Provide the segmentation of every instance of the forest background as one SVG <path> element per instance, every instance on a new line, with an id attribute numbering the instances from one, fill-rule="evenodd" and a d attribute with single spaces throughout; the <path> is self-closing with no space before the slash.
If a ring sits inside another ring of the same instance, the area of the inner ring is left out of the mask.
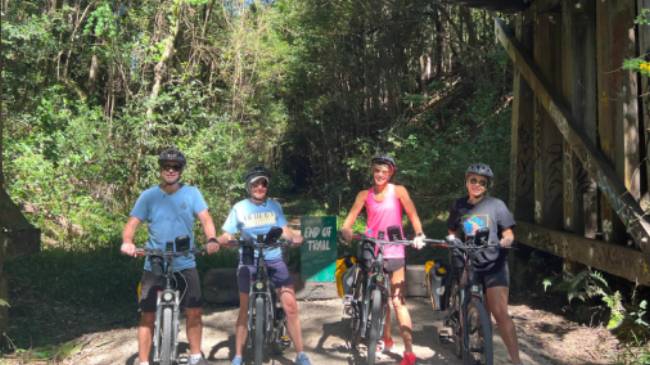
<path id="1" fill-rule="evenodd" d="M 360 0 L 315 1 L 187 0 L 140 1 L 126 0 L 72 0 L 18 1 L 0 0 L 2 81 L 0 126 L 4 163 L 0 171 L 7 192 L 42 234 L 42 253 L 6 262 L 5 271 L 9 273 L 11 316 L 9 339 L 15 349 L 61 343 L 85 331 L 134 322 L 134 289 L 142 263 L 118 255 L 122 227 L 139 192 L 157 182 L 157 155 L 163 147 L 174 145 L 185 153 L 189 161 L 183 180 L 200 188 L 219 227 L 232 203 L 244 196 L 242 176 L 246 169 L 261 162 L 273 170 L 272 194 L 285 202 L 290 215 L 345 215 L 357 191 L 369 185 L 369 159 L 377 153 L 390 152 L 398 162 L 397 182 L 407 185 L 431 236 L 443 236 L 444 212 L 453 198 L 462 193 L 464 169 L 471 161 L 490 163 L 497 176 L 493 194 L 507 197 L 510 111 L 512 76 L 506 55 L 494 39 L 493 13 L 433 1 L 415 0 L 368 1 Z M 234 264 L 233 253 L 223 253 L 200 262 L 201 268 Z M 139 242 L 144 241 L 145 230 L 140 230 Z"/>

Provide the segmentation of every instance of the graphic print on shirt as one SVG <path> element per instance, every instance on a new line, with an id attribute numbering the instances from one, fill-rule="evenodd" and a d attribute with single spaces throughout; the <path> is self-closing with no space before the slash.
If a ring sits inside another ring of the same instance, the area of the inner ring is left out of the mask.
<path id="1" fill-rule="evenodd" d="M 247 215 L 243 216 L 241 220 L 244 228 L 249 228 L 263 226 L 267 225 L 268 226 L 273 226 L 277 224 L 277 218 L 275 212 L 254 212 Z"/>
<path id="2" fill-rule="evenodd" d="M 463 230 L 466 236 L 474 236 L 476 231 L 481 228 L 489 228 L 489 215 L 485 214 L 471 214 L 463 216 L 462 220 L 463 224 Z"/>

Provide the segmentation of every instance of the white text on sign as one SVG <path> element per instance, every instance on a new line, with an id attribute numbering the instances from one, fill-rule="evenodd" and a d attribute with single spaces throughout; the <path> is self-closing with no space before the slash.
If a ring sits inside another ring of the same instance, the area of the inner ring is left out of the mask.
<path id="1" fill-rule="evenodd" d="M 329 240 L 309 240 L 311 241 L 307 241 L 309 251 L 328 251 L 329 249 Z"/>
<path id="2" fill-rule="evenodd" d="M 332 231 L 332 227 L 306 227 L 305 230 L 304 235 L 306 239 L 315 238 L 319 237 L 320 234 L 323 238 L 329 238 L 331 235 Z"/>

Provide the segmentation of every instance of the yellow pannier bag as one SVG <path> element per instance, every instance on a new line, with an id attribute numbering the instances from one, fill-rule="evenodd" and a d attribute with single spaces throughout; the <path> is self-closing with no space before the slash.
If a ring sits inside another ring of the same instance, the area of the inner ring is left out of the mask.
<path id="1" fill-rule="evenodd" d="M 336 280 L 337 292 L 338 296 L 342 298 L 345 293 L 344 282 L 343 284 L 344 275 L 350 267 L 357 263 L 357 258 L 354 256 L 346 256 L 340 258 L 336 260 L 336 264 L 335 275 Z"/>

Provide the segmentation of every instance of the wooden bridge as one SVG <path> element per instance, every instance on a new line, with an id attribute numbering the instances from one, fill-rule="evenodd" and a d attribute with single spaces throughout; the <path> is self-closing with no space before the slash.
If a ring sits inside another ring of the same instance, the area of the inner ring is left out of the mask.
<path id="1" fill-rule="evenodd" d="M 520 242 L 565 258 L 568 263 L 577 262 L 627 279 L 642 285 L 650 285 L 650 225 L 646 217 L 650 204 L 650 164 L 647 144 L 650 140 L 650 90 L 647 77 L 622 68 L 624 60 L 644 55 L 646 61 L 650 55 L 650 26 L 635 24 L 635 18 L 645 9 L 650 8 L 650 0 L 513 0 L 509 1 L 465 0 L 457 3 L 514 13 L 514 21 L 509 25 L 497 18 L 495 24 L 497 38 L 514 64 L 510 192 L 509 205 L 517 220 L 516 234 Z"/>

